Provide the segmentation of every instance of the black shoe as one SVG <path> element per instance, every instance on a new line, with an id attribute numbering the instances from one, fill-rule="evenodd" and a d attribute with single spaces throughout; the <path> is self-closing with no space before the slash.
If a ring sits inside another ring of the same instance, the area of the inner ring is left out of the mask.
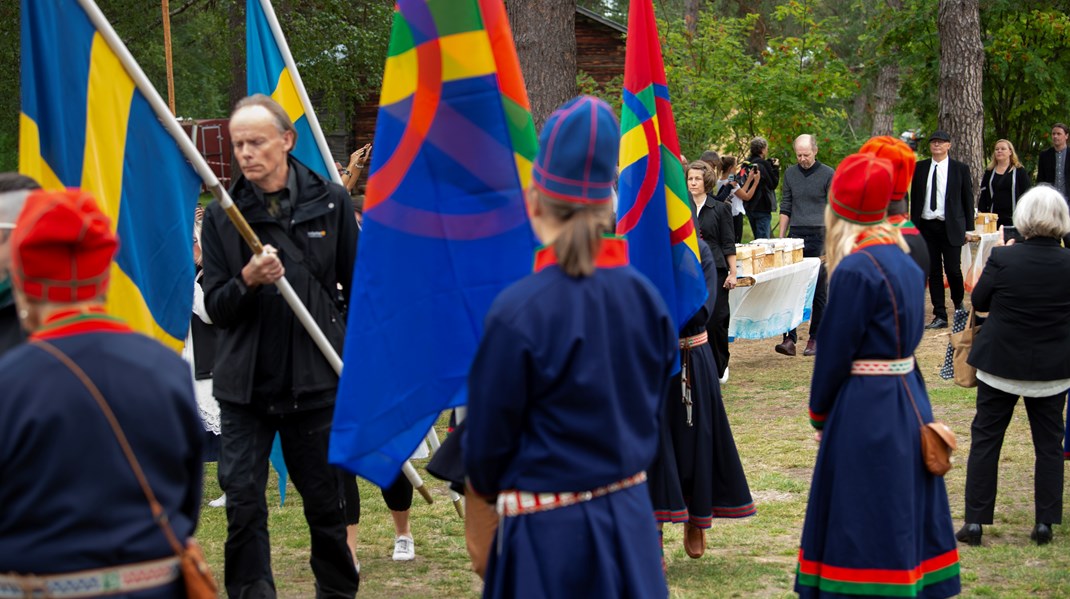
<path id="1" fill-rule="evenodd" d="M 955 537 L 958 541 L 963 542 L 971 546 L 980 546 L 983 532 L 981 524 L 976 524 L 966 523 L 955 535 Z"/>
<path id="2" fill-rule="evenodd" d="M 783 342 L 776 345 L 774 349 L 778 353 L 789 356 L 796 356 L 796 343 L 789 338 L 784 338 Z"/>
<path id="3" fill-rule="evenodd" d="M 1047 544 L 1051 542 L 1053 537 L 1053 532 L 1050 524 L 1038 523 L 1031 532 L 1030 539 L 1036 542 L 1038 546 Z"/>
<path id="4" fill-rule="evenodd" d="M 948 322 L 946 319 L 939 317 L 935 317 L 925 328 L 930 330 L 935 329 L 943 329 L 948 327 Z"/>

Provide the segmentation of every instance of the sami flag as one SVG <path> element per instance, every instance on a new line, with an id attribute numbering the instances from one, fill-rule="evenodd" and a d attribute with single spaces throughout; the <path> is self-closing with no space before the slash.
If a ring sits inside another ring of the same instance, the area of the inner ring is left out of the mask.
<path id="1" fill-rule="evenodd" d="M 201 180 L 159 120 L 113 50 L 76 0 L 21 0 L 21 105 L 19 143 L 19 171 L 37 180 L 46 190 L 77 186 L 92 193 L 111 220 L 120 240 L 107 297 L 107 311 L 126 320 L 131 327 L 180 351 L 188 329 L 192 311 L 194 272 L 192 252 L 193 221 Z"/>
<path id="2" fill-rule="evenodd" d="M 530 273 L 536 241 L 528 221 L 523 200 L 537 146 L 530 110 L 502 0 L 398 1 L 383 82 L 359 256 L 356 264 L 344 354 L 346 363 L 341 377 L 330 446 L 330 461 L 385 487 L 390 484 L 443 409 L 464 405 L 467 374 L 481 336 L 484 316 L 494 298 L 504 287 Z"/>
<path id="3" fill-rule="evenodd" d="M 701 265 L 697 237 L 683 170 L 680 163 L 680 151 L 651 0 L 630 0 L 621 122 L 619 197 L 617 232 L 627 236 L 631 264 L 651 280 L 661 293 L 679 329 L 698 311 L 708 294 Z"/>
<path id="4" fill-rule="evenodd" d="M 317 143 L 317 138 L 310 123 L 310 114 L 314 118 L 311 106 L 306 106 L 302 99 L 306 95 L 298 90 L 301 83 L 299 75 L 290 71 L 283 56 L 283 51 L 289 56 L 289 50 L 281 31 L 275 32 L 272 28 L 263 4 L 267 3 L 270 9 L 270 0 L 246 0 L 246 25 L 247 91 L 250 95 L 260 93 L 270 96 L 284 108 L 294 125 L 297 133 L 296 144 L 290 154 L 310 169 L 329 180 L 336 180 L 337 176 L 333 161 L 328 162 Z"/>

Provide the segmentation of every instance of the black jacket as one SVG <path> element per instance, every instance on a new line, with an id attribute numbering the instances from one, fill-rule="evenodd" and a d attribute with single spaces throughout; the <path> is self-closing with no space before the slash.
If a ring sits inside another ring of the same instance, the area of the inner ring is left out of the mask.
<path id="1" fill-rule="evenodd" d="M 993 177 L 993 169 L 986 170 L 982 176 L 980 193 L 978 201 L 978 212 L 996 212 L 1001 219 L 1011 223 L 1016 204 L 1032 185 L 1028 174 L 1023 167 L 1009 168 L 1002 177 L 998 176 Z"/>
<path id="2" fill-rule="evenodd" d="M 252 184 L 242 176 L 235 182 L 230 192 L 236 204 L 262 241 L 280 249 L 287 279 L 336 350 L 341 354 L 345 335 L 344 306 L 339 304 L 337 285 L 342 284 L 345 298 L 349 294 L 359 234 L 350 197 L 342 186 L 327 181 L 291 157 L 288 164 L 296 173 L 296 200 L 288 237 L 303 254 L 303 267 L 273 239 L 283 231 L 253 191 Z M 253 255 L 218 203 L 214 201 L 206 210 L 202 235 L 205 307 L 217 330 L 218 337 L 213 380 L 214 394 L 217 399 L 242 404 L 251 403 L 257 352 L 271 352 L 272 347 L 259 347 L 259 304 L 269 299 L 260 287 L 247 289 L 241 279 L 241 270 Z M 292 399 L 268 406 L 271 412 L 286 412 L 331 405 L 338 377 L 298 320 L 294 317 L 289 335 L 292 345 Z"/>
<path id="3" fill-rule="evenodd" d="M 747 159 L 757 166 L 760 172 L 760 180 L 755 195 L 746 205 L 747 212 L 774 212 L 777 208 L 776 191 L 780 177 L 779 167 L 769 160 L 756 156 L 752 156 Z"/>
<path id="4" fill-rule="evenodd" d="M 1040 153 L 1038 161 L 1037 183 L 1046 183 L 1053 186 L 1055 180 L 1056 165 L 1055 162 L 1056 152 L 1054 148 L 1048 148 Z M 1067 151 L 1064 155 L 1064 173 L 1067 173 L 1067 177 L 1070 177 L 1070 158 L 1070 151 Z"/>
<path id="5" fill-rule="evenodd" d="M 968 166 L 961 162 L 949 158 L 948 173 L 945 198 L 945 225 L 949 243 L 953 246 L 961 246 L 965 244 L 965 232 L 974 230 L 974 197 L 971 174 Z M 924 205 L 930 200 L 926 191 L 932 160 L 927 158 L 917 163 L 910 190 L 910 219 L 917 225 L 921 223 Z"/>
<path id="6" fill-rule="evenodd" d="M 972 304 L 976 310 L 989 312 L 969 355 L 968 363 L 985 372 L 1004 378 L 1027 381 L 1046 381 L 1070 378 L 1070 317 L 1070 253 L 1061 248 L 1059 238 L 1032 238 L 1008 247 L 994 248 L 971 295 Z"/>
<path id="7" fill-rule="evenodd" d="M 707 194 L 702 211 L 698 215 L 698 226 L 700 238 L 704 240 L 711 251 L 716 269 L 723 270 L 727 269 L 726 257 L 736 253 L 735 248 L 734 225 L 730 205 Z"/>
<path id="8" fill-rule="evenodd" d="M 24 341 L 26 337 L 25 333 L 22 329 L 17 314 L 17 310 L 13 300 L 5 305 L 0 306 L 0 355 Z"/>

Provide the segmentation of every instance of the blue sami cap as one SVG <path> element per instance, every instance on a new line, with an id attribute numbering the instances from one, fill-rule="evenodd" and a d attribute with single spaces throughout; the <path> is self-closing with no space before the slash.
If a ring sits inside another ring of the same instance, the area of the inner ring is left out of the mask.
<path id="1" fill-rule="evenodd" d="M 597 204 L 611 201 L 617 172 L 620 126 L 610 106 L 601 100 L 590 96 L 578 96 L 558 108 L 547 120 L 540 134 L 538 151 L 533 167 L 532 179 L 535 186 L 550 197 L 564 201 L 585 204 Z"/>

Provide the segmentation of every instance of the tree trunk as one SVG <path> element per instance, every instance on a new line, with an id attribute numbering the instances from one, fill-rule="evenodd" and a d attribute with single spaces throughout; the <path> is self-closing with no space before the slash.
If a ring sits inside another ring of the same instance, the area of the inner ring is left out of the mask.
<path id="1" fill-rule="evenodd" d="M 231 77 L 229 91 L 230 107 L 232 108 L 239 100 L 247 95 L 245 44 L 245 12 L 243 3 L 233 1 L 228 4 L 227 13 L 229 30 L 235 40 L 241 39 L 241 43 L 230 43 L 230 73 Z"/>
<path id="2" fill-rule="evenodd" d="M 575 23 L 576 0 L 514 0 L 507 3 L 507 13 L 514 38 L 519 61 L 528 92 L 532 115 L 536 130 L 540 130 L 543 124 L 553 110 L 577 94 L 577 82 Z"/>
<path id="3" fill-rule="evenodd" d="M 873 111 L 872 136 L 888 135 L 895 136 L 894 127 L 894 108 L 897 100 L 900 74 L 898 64 L 886 64 L 880 69 L 874 94 L 875 101 Z"/>
<path id="4" fill-rule="evenodd" d="M 972 174 L 975 197 L 978 192 L 980 179 L 984 169 L 982 76 L 984 61 L 984 54 L 980 34 L 979 0 L 939 0 L 938 29 L 940 44 L 940 66 L 938 123 L 952 138 L 951 156 L 969 166 Z"/>
<path id="5" fill-rule="evenodd" d="M 694 34 L 696 30 L 697 22 L 699 18 L 702 7 L 706 0 L 686 0 L 685 5 L 685 23 L 690 34 Z"/>

